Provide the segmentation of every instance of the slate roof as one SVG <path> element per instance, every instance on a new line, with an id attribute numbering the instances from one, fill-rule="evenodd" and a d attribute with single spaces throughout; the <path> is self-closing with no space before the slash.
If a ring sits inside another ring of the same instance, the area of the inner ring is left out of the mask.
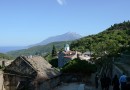
<path id="1" fill-rule="evenodd" d="M 59 75 L 60 75 L 60 72 L 54 68 L 52 68 L 52 65 L 48 63 L 45 59 L 40 56 L 20 56 L 18 57 L 13 61 L 21 59 L 27 63 L 32 69 L 33 67 L 33 71 L 34 69 L 37 73 L 37 77 L 40 78 L 42 78 L 42 81 L 44 79 L 45 80 L 50 79 Z M 11 66 L 13 67 L 12 64 Z M 17 59 L 18 58 L 20 59 Z"/>
<path id="2" fill-rule="evenodd" d="M 38 74 L 38 76 L 44 78 L 45 79 L 49 79 L 54 77 L 60 75 L 60 72 L 54 68 L 52 68 L 52 65 L 48 63 L 45 59 L 40 56 L 34 56 L 30 57 L 23 57 L 25 61 L 26 59 L 29 63 L 35 70 Z"/>

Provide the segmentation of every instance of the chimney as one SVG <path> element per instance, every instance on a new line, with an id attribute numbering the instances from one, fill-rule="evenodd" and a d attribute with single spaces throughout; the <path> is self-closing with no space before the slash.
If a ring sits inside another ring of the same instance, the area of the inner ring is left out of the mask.
<path id="1" fill-rule="evenodd" d="M 5 61 L 2 61 L 2 67 L 5 67 Z"/>

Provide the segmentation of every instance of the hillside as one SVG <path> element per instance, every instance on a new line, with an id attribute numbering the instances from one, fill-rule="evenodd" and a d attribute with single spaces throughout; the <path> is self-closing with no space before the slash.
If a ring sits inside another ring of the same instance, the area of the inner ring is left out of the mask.
<path id="1" fill-rule="evenodd" d="M 129 20 L 127 21 L 122 22 L 124 23 L 120 23 L 112 25 L 111 26 L 111 27 L 106 30 L 110 30 L 108 31 L 113 30 L 130 30 L 130 21 Z"/>
<path id="2" fill-rule="evenodd" d="M 31 46 L 44 45 L 54 42 L 66 41 L 70 41 L 78 39 L 82 37 L 82 36 L 76 33 L 72 32 L 70 32 L 60 35 L 50 37 L 46 39 L 41 42 L 34 45 L 31 45 Z"/>
<path id="3" fill-rule="evenodd" d="M 105 54 L 114 55 L 118 53 L 122 52 L 122 50 L 129 45 L 130 45 L 130 22 L 128 21 L 126 22 L 125 22 L 117 24 L 112 25 L 111 27 L 102 32 L 95 35 L 93 35 L 87 36 L 73 42 L 72 41 L 71 47 L 73 50 L 77 50 L 83 52 L 88 51 L 92 51 L 96 54 L 95 55 L 97 54 L 101 56 L 101 55 Z"/>
<path id="4" fill-rule="evenodd" d="M 5 59 L 10 60 L 14 58 L 10 56 L 2 53 L 0 53 L 0 59 Z"/>
<path id="5" fill-rule="evenodd" d="M 56 42 L 50 43 L 46 45 L 42 45 L 36 46 L 26 49 L 14 51 L 8 52 L 7 54 L 11 55 L 16 57 L 20 55 L 45 55 L 47 53 L 52 51 L 52 48 L 54 44 L 55 46 L 58 50 L 59 50 L 63 48 L 66 43 L 70 44 L 72 41 L 63 41 L 61 42 Z"/>

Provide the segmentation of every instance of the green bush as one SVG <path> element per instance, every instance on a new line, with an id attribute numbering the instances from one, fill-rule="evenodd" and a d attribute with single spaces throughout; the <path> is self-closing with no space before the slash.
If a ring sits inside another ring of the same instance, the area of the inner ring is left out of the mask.
<path id="1" fill-rule="evenodd" d="M 58 66 L 58 59 L 56 58 L 49 61 L 49 62 L 52 66 L 57 68 Z"/>
<path id="2" fill-rule="evenodd" d="M 48 55 L 47 53 L 45 57 L 44 55 L 45 60 L 47 60 L 52 66 L 57 68 L 58 66 L 58 58 L 56 56 L 52 56 L 49 52 Z"/>
<path id="3" fill-rule="evenodd" d="M 76 73 L 89 74 L 94 73 L 96 70 L 96 65 L 94 64 L 88 63 L 88 62 L 84 60 L 83 60 L 76 59 L 72 60 L 65 65 L 61 70 L 65 73 Z"/>

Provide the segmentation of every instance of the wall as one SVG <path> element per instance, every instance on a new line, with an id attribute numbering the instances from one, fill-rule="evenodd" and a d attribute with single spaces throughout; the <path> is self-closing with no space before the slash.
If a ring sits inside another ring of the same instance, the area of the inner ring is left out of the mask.
<path id="1" fill-rule="evenodd" d="M 71 58 L 63 57 L 66 55 L 62 52 L 61 51 L 58 55 L 58 67 L 62 67 L 68 62 L 71 60 L 75 59 L 76 57 L 77 59 L 77 50 L 76 52 Z"/>
<path id="2" fill-rule="evenodd" d="M 60 52 L 58 55 L 58 67 L 62 67 L 63 66 L 63 62 L 64 56 L 63 52 Z"/>
<path id="3" fill-rule="evenodd" d="M 38 86 L 38 90 L 50 90 L 57 86 L 60 82 L 60 77 L 56 77 L 45 81 L 40 85 Z"/>
<path id="4" fill-rule="evenodd" d="M 28 78 L 18 76 L 14 75 L 4 74 L 3 79 L 4 77 L 4 86 L 6 90 L 16 90 L 16 88 L 18 84 L 19 81 L 28 81 Z"/>
<path id="5" fill-rule="evenodd" d="M 3 74 L 1 70 L 0 72 L 0 90 L 5 90 L 3 83 L 4 82 L 3 78 Z"/>
<path id="6" fill-rule="evenodd" d="M 83 74 L 79 74 L 69 73 L 64 73 L 63 75 L 62 73 L 61 80 L 61 81 L 65 83 L 76 82 L 88 82 L 90 78 L 87 78 L 89 77 Z"/>

